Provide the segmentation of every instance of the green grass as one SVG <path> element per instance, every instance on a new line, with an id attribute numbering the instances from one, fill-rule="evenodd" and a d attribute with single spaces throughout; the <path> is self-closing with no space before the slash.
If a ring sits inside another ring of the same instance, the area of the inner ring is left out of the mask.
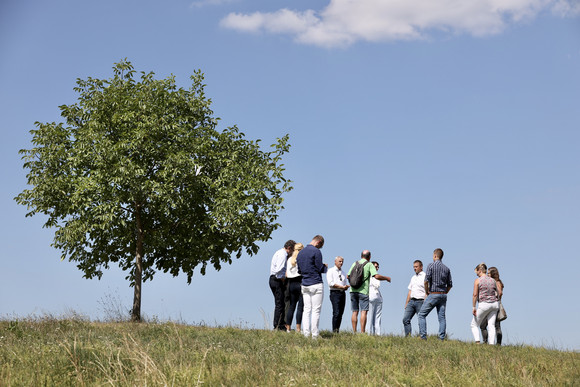
<path id="1" fill-rule="evenodd" d="M 373 337 L 343 333 L 336 335 L 324 331 L 318 340 L 307 339 L 295 333 L 242 329 L 230 327 L 217 328 L 169 323 L 113 323 L 93 322 L 79 317 L 70 319 L 44 317 L 0 322 L 0 386 L 106 385 L 245 386 L 438 386 L 580 386 L 580 354 L 525 346 L 486 346 L 451 340 L 443 342 L 431 337 L 426 343 L 418 339 L 393 336 Z"/>

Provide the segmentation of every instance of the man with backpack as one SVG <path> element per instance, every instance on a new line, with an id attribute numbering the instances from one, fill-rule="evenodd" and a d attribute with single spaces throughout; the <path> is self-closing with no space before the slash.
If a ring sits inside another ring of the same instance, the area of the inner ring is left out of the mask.
<path id="1" fill-rule="evenodd" d="M 348 272 L 347 277 L 351 286 L 351 294 L 350 292 L 352 315 L 351 320 L 353 328 L 353 333 L 357 331 L 358 316 L 359 310 L 361 315 L 360 319 L 361 327 L 361 332 L 364 333 L 366 324 L 368 309 L 369 311 L 369 288 L 370 278 L 373 277 L 379 280 L 385 280 L 391 283 L 391 278 L 387 276 L 383 276 L 377 273 L 375 266 L 369 263 L 371 258 L 371 254 L 369 250 L 363 250 L 361 254 L 361 259 L 353 264 Z"/>

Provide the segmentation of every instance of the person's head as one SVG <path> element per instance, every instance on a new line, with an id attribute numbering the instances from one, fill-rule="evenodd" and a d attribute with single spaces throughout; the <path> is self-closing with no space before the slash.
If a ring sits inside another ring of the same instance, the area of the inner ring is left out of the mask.
<path id="1" fill-rule="evenodd" d="M 343 266 L 344 260 L 342 256 L 337 256 L 335 259 L 335 265 L 339 270 Z"/>
<path id="2" fill-rule="evenodd" d="M 294 247 L 293 256 L 297 256 L 300 251 L 304 248 L 304 245 L 301 243 L 295 243 Z"/>
<path id="3" fill-rule="evenodd" d="M 379 263 L 376 261 L 372 261 L 372 263 L 375 267 L 375 268 L 378 272 L 379 267 Z"/>
<path id="4" fill-rule="evenodd" d="M 442 260 L 444 253 L 442 249 L 438 248 L 434 250 L 433 255 L 433 260 Z"/>
<path id="5" fill-rule="evenodd" d="M 413 268 L 416 274 L 419 274 L 423 269 L 423 265 L 421 260 L 415 260 L 413 264 Z"/>
<path id="6" fill-rule="evenodd" d="M 296 266 L 296 261 L 298 254 L 304 247 L 305 246 L 301 243 L 296 243 L 294 246 L 293 252 L 290 258 L 289 259 L 290 263 L 292 266 Z"/>
<path id="7" fill-rule="evenodd" d="M 496 281 L 501 283 L 503 286 L 503 281 L 501 281 L 498 269 L 495 267 L 490 267 L 488 270 L 488 275 Z"/>
<path id="8" fill-rule="evenodd" d="M 367 260 L 368 261 L 370 261 L 371 256 L 371 252 L 368 250 L 363 250 L 361 254 L 361 258 L 363 258 Z"/>
<path id="9" fill-rule="evenodd" d="M 284 244 L 284 248 L 286 251 L 288 256 L 292 255 L 292 254 L 294 251 L 294 247 L 296 244 L 297 243 L 293 240 L 289 240 Z"/>
<path id="10" fill-rule="evenodd" d="M 316 235 L 312 240 L 312 241 L 310 244 L 320 249 L 323 247 L 325 241 L 324 240 L 323 236 L 319 235 Z"/>
<path id="11" fill-rule="evenodd" d="M 487 269 L 487 268 L 486 264 L 482 262 L 483 263 L 481 263 L 475 267 L 475 271 L 478 276 L 485 275 L 486 275 Z"/>

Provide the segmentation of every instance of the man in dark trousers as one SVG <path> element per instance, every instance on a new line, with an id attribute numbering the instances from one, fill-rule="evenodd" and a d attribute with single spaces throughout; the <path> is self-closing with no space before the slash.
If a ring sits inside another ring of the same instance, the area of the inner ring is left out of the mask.
<path id="1" fill-rule="evenodd" d="M 335 266 L 327 270 L 327 280 L 330 290 L 330 299 L 333 311 L 332 324 L 332 328 L 333 332 L 338 333 L 339 331 L 346 302 L 346 291 L 349 287 L 345 273 L 341 270 L 344 260 L 342 256 L 337 256 L 335 259 Z"/>
<path id="2" fill-rule="evenodd" d="M 286 265 L 287 258 L 293 253 L 296 242 L 293 240 L 288 240 L 284 245 L 284 247 L 276 252 L 272 258 L 270 271 L 269 284 L 274 297 L 275 303 L 274 317 L 273 320 L 274 329 L 282 330 L 286 330 L 284 313 L 285 309 L 285 287 Z"/>

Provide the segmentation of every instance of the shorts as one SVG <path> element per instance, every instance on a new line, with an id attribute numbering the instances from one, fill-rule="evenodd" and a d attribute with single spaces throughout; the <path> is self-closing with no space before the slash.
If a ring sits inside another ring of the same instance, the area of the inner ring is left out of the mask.
<path id="1" fill-rule="evenodd" d="M 364 294 L 357 292 L 352 292 L 350 293 L 351 305 L 351 309 L 353 312 L 356 311 L 358 312 L 359 310 L 364 311 L 368 311 L 369 309 L 369 295 Z"/>

